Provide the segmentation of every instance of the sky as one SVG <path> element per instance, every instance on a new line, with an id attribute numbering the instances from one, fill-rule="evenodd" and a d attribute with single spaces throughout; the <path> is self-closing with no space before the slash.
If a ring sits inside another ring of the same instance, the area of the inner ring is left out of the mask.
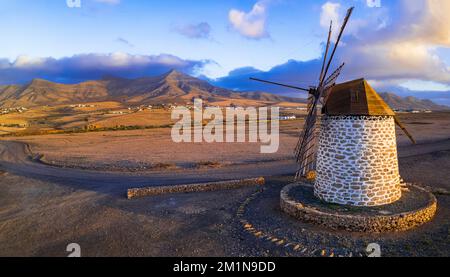
<path id="1" fill-rule="evenodd" d="M 365 77 L 376 89 L 432 99 L 450 105 L 450 16 L 450 0 L 349 0 L 345 1 L 293 0 L 65 0 L 0 0 L 0 78 L 0 84 L 24 84 L 36 77 L 64 83 L 75 83 L 111 75 L 132 78 L 162 74 L 172 69 L 203 78 L 217 85 L 236 90 L 262 90 L 295 96 L 297 92 L 250 82 L 247 77 L 256 77 L 303 86 L 316 85 L 323 55 L 330 21 L 333 21 L 334 40 L 347 10 L 352 5 L 355 9 L 333 63 L 333 69 L 343 62 L 347 63 L 339 81 Z"/>

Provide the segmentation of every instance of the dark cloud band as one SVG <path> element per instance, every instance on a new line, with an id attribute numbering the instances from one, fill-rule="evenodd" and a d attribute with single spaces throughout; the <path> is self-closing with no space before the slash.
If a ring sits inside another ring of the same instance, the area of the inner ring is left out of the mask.
<path id="1" fill-rule="evenodd" d="M 52 81 L 66 83 L 75 83 L 83 81 L 97 79 L 107 76 L 116 76 L 126 78 L 133 78 L 163 74 L 168 71 L 174 69 L 190 74 L 194 74 L 206 65 L 213 61 L 207 60 L 185 60 L 175 56 L 166 54 L 145 56 L 147 55 L 132 55 L 124 53 L 115 53 L 111 54 L 83 54 L 59 59 L 51 58 L 33 58 L 25 56 L 18 57 L 14 62 L 10 62 L 4 59 L 0 61 L 0 84 L 22 84 L 30 81 L 35 78 L 40 78 Z"/>

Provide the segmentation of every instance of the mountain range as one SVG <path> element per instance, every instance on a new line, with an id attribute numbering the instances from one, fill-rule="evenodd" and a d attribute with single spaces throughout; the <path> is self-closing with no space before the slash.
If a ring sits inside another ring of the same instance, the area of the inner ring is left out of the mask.
<path id="1" fill-rule="evenodd" d="M 293 102 L 304 103 L 305 99 L 287 97 L 261 92 L 237 92 L 213 86 L 207 82 L 176 71 L 172 71 L 160 76 L 135 79 L 128 79 L 113 77 L 106 77 L 100 80 L 83 82 L 78 84 L 61 84 L 39 79 L 35 79 L 29 84 L 22 86 L 16 85 L 0 86 L 0 107 L 27 107 L 94 102 L 115 101 L 130 105 L 166 104 L 171 103 L 185 104 L 195 98 L 200 98 L 208 102 L 214 102 L 229 101 L 230 99 L 251 100 L 274 103 L 279 102 Z"/>
<path id="2" fill-rule="evenodd" d="M 437 104 L 430 100 L 424 99 L 420 99 L 412 96 L 402 97 L 392 93 L 379 93 L 380 95 L 388 105 L 394 109 L 399 110 L 429 110 L 434 111 L 449 110 L 450 108 L 447 106 Z"/>
<path id="3" fill-rule="evenodd" d="M 67 104 L 76 104 L 94 102 L 115 101 L 129 105 L 149 105 L 174 103 L 175 104 L 184 104 L 191 101 L 195 98 L 199 98 L 211 103 L 228 103 L 235 101 L 254 103 L 278 103 L 282 102 L 301 103 L 306 103 L 306 99 L 288 97 L 262 92 L 239 92 L 217 87 L 212 85 L 206 81 L 195 78 L 174 70 L 160 76 L 131 79 L 112 77 L 106 77 L 100 80 L 89 81 L 76 84 L 62 84 L 40 79 L 35 79 L 27 85 L 16 85 L 0 86 L 0 108 L 48 106 Z M 394 109 L 444 110 L 449 108 L 445 106 L 438 105 L 429 100 L 423 100 L 413 97 L 401 97 L 391 93 L 380 93 L 384 100 Z"/>

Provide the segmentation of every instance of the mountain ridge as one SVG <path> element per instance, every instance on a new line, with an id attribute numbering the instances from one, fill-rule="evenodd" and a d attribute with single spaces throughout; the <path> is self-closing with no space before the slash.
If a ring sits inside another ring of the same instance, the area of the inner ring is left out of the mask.
<path id="1" fill-rule="evenodd" d="M 450 110 L 450 107 L 442 105 L 437 104 L 430 100 L 426 99 L 420 99 L 412 96 L 402 97 L 397 95 L 393 93 L 383 92 L 384 93 L 379 93 L 386 103 L 392 108 L 398 110 L 428 110 L 435 111 L 446 110 Z"/>
<path id="2" fill-rule="evenodd" d="M 48 106 L 66 104 L 76 104 L 93 102 L 116 101 L 124 104 L 133 105 L 178 104 L 184 104 L 191 101 L 195 98 L 200 98 L 207 102 L 228 103 L 235 100 L 240 101 L 255 101 L 268 104 L 284 102 L 301 103 L 306 103 L 306 99 L 283 96 L 258 91 L 240 92 L 214 86 L 208 82 L 188 75 L 175 70 L 172 70 L 164 74 L 157 76 L 128 79 L 115 76 L 105 76 L 99 80 L 86 81 L 75 84 L 63 84 L 37 78 L 26 85 L 0 85 L 0 108 Z M 403 97 L 387 92 L 379 93 L 390 107 L 399 110 L 450 110 L 447 106 L 439 105 L 429 100 L 423 100 L 411 96 Z"/>
<path id="3" fill-rule="evenodd" d="M 0 86 L 0 107 L 16 107 L 20 106 L 27 107 L 107 101 L 117 101 L 126 104 L 138 104 L 142 105 L 151 104 L 184 103 L 189 102 L 195 98 L 201 98 L 209 102 L 216 102 L 225 101 L 230 99 L 253 100 L 267 102 L 293 102 L 304 103 L 305 99 L 280 96 L 262 92 L 239 92 L 217 87 L 207 82 L 174 70 L 159 76 L 128 79 L 112 76 L 106 76 L 99 80 L 86 81 L 76 84 L 63 84 L 41 79 L 33 79 L 29 84 L 21 86 L 14 85 L 8 86 Z"/>

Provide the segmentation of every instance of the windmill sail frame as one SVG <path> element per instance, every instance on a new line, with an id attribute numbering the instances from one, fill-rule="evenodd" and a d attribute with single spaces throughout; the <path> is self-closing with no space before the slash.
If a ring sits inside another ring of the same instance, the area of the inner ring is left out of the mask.
<path id="1" fill-rule="evenodd" d="M 320 116 L 318 113 L 319 104 L 324 105 L 325 103 L 324 98 L 326 98 L 334 85 L 344 66 L 343 64 L 329 76 L 327 76 L 329 70 L 336 52 L 345 29 L 354 9 L 352 6 L 348 11 L 341 28 L 333 49 L 329 58 L 328 58 L 331 42 L 333 22 L 330 23 L 327 42 L 322 66 L 319 77 L 319 86 L 308 89 L 255 78 L 249 78 L 252 80 L 303 91 L 308 91 L 309 94 L 307 108 L 307 115 L 304 126 L 300 134 L 298 142 L 294 151 L 298 165 L 298 169 L 296 173 L 296 178 L 305 177 L 310 171 L 315 171 L 316 165 L 317 149 L 318 145 L 317 136 L 317 130 L 320 123 Z"/>
<path id="2" fill-rule="evenodd" d="M 308 107 L 308 113 L 303 130 L 296 148 L 295 155 L 299 166 L 296 175 L 296 179 L 303 177 L 307 177 L 308 173 L 315 171 L 317 154 L 318 138 L 317 129 L 320 124 L 320 118 L 317 114 L 317 112 L 319 101 L 323 105 L 326 101 L 323 100 L 334 85 L 342 70 L 345 64 L 342 65 L 328 77 L 327 76 L 330 67 L 343 34 L 354 8 L 352 7 L 347 12 L 332 52 L 328 60 L 328 54 L 332 31 L 332 21 L 331 23 L 323 64 L 321 72 L 319 85 L 316 90 L 312 92 L 314 99 L 314 101 L 310 107 Z"/>

